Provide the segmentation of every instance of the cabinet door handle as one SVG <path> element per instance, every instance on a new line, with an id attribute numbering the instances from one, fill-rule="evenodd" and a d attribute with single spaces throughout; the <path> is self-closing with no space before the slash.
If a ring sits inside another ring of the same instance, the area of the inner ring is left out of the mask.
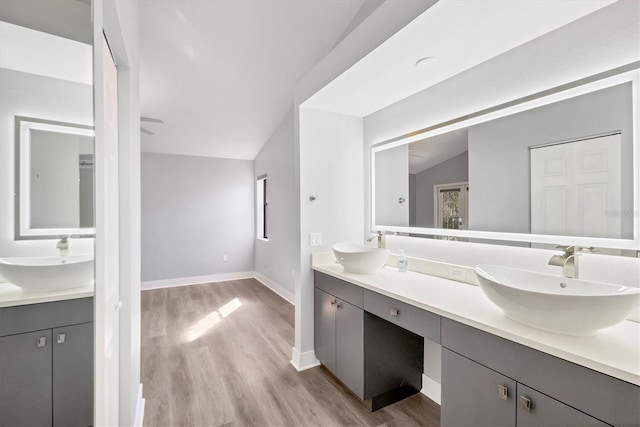
<path id="1" fill-rule="evenodd" d="M 338 302 L 337 305 L 338 310 L 340 308 L 342 308 L 342 302 Z"/>
<path id="2" fill-rule="evenodd" d="M 330 302 L 331 307 L 335 306 L 336 304 L 336 300 L 334 300 Z"/>
<path id="3" fill-rule="evenodd" d="M 390 308 L 392 309 L 389 309 L 389 312 L 390 316 L 398 316 L 399 314 L 399 310 L 394 308 Z"/>
<path id="4" fill-rule="evenodd" d="M 42 336 L 44 337 L 38 337 L 36 340 L 36 344 L 38 348 L 41 348 L 46 346 L 46 336 Z"/>
<path id="5" fill-rule="evenodd" d="M 532 401 L 528 398 L 524 396 L 521 395 L 520 397 L 520 401 L 523 409 L 527 411 L 527 412 L 531 412 L 532 408 Z"/>
<path id="6" fill-rule="evenodd" d="M 56 338 L 56 343 L 59 344 L 64 344 L 66 339 L 66 333 L 60 333 L 62 334 L 58 334 Z"/>
<path id="7" fill-rule="evenodd" d="M 503 400 L 508 400 L 509 396 L 508 387 L 503 385 L 498 384 L 498 397 Z"/>

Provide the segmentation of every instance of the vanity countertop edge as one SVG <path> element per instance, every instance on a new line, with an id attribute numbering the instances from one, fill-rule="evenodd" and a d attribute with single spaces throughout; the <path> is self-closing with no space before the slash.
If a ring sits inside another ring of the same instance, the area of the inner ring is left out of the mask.
<path id="1" fill-rule="evenodd" d="M 0 282 L 0 308 L 4 308 L 24 305 L 58 301 L 81 298 L 90 297 L 94 296 L 94 286 L 42 292 L 24 292 L 18 287 L 12 284 L 5 282 Z"/>
<path id="2" fill-rule="evenodd" d="M 386 266 L 372 274 L 358 274 L 345 272 L 340 265 L 323 257 L 312 262 L 312 269 L 403 302 L 486 332 L 594 370 L 621 380 L 640 386 L 640 323 L 626 320 L 616 326 L 599 331 L 595 337 L 577 337 L 547 332 L 521 324 L 509 319 L 486 297 L 478 286 L 411 271 L 400 273 L 395 267 Z"/>

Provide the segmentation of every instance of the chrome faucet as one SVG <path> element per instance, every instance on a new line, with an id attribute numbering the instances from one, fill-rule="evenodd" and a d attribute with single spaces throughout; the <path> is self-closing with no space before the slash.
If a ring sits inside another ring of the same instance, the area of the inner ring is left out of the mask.
<path id="1" fill-rule="evenodd" d="M 370 242 L 377 238 L 377 247 L 380 248 L 385 248 L 386 246 L 385 234 L 384 231 L 378 231 L 377 234 L 368 239 L 367 238 L 367 242 Z"/>
<path id="2" fill-rule="evenodd" d="M 60 239 L 57 243 L 56 247 L 59 251 L 59 255 L 62 257 L 68 255 L 69 241 L 70 236 L 68 235 L 62 235 L 64 236 L 60 236 L 59 235 Z"/>
<path id="3" fill-rule="evenodd" d="M 579 266 L 578 257 L 580 252 L 593 252 L 594 248 L 592 247 L 566 246 L 557 246 L 557 248 L 563 250 L 563 255 L 556 255 L 552 256 L 548 263 L 549 265 L 560 266 L 562 267 L 564 277 L 579 279 Z"/>

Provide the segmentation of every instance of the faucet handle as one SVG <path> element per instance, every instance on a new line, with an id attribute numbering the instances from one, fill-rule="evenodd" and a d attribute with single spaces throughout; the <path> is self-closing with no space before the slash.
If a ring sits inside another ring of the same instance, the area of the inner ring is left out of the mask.
<path id="1" fill-rule="evenodd" d="M 563 251 L 565 255 L 570 255 L 575 253 L 576 251 L 576 246 L 568 245 L 570 246 L 564 245 L 558 245 L 557 244 L 556 249 L 559 249 Z"/>

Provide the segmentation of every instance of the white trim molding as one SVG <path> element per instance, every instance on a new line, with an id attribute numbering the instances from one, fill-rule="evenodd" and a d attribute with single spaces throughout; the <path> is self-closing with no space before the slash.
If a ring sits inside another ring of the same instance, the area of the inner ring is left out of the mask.
<path id="1" fill-rule="evenodd" d="M 288 302 L 293 305 L 295 305 L 294 298 L 294 293 L 283 287 L 277 283 L 260 273 L 254 271 L 254 278 L 268 288 L 280 296 Z"/>
<path id="2" fill-rule="evenodd" d="M 307 351 L 302 353 L 299 352 L 297 348 L 293 347 L 292 350 L 292 358 L 290 362 L 298 372 L 300 372 L 320 365 L 320 361 L 316 358 L 314 350 Z"/>
<path id="3" fill-rule="evenodd" d="M 224 281 L 244 279 L 255 277 L 255 272 L 249 271 L 251 272 L 241 272 L 217 274 L 212 275 L 196 276 L 184 278 L 179 278 L 141 282 L 141 289 L 144 290 L 184 286 L 207 283 L 221 282 Z"/>
<path id="4" fill-rule="evenodd" d="M 420 392 L 436 403 L 440 405 L 441 403 L 441 384 L 435 380 L 426 375 L 422 374 L 422 388 Z"/>
<path id="5" fill-rule="evenodd" d="M 136 427 L 143 427 L 145 400 L 143 397 L 143 385 L 144 384 L 140 383 L 138 392 L 134 423 L 133 426 Z"/>

